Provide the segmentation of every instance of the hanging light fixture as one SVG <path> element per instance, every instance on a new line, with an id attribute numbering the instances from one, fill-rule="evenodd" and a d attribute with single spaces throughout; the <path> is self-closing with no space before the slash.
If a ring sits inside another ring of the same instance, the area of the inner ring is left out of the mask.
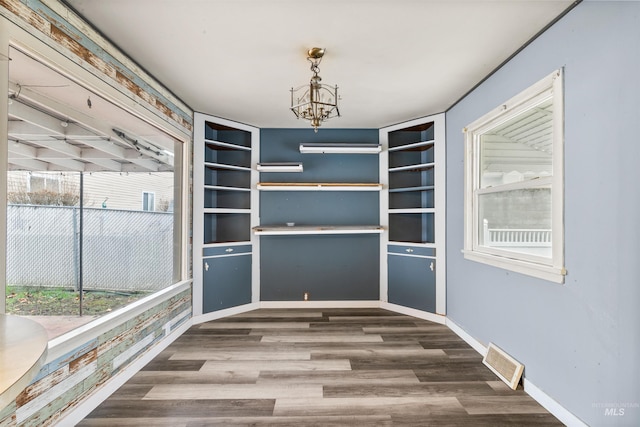
<path id="1" fill-rule="evenodd" d="M 316 133 L 323 121 L 333 117 L 339 117 L 340 113 L 338 107 L 338 87 L 322 84 L 319 74 L 319 65 L 325 52 L 323 48 L 313 47 L 308 52 L 308 60 L 311 64 L 311 71 L 314 73 L 308 85 L 303 85 L 296 88 L 291 88 L 291 111 L 295 114 L 296 118 L 308 120 Z"/>

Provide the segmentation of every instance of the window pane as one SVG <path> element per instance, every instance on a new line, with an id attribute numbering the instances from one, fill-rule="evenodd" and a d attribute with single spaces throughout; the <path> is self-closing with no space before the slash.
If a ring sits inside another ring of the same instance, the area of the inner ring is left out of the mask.
<path id="1" fill-rule="evenodd" d="M 551 258 L 552 254 L 551 239 L 551 188 L 536 188 L 532 189 L 522 189 L 478 195 L 479 221 L 478 228 L 479 232 L 478 241 L 479 245 L 487 247 Z"/>
<path id="2" fill-rule="evenodd" d="M 480 188 L 485 188 L 533 179 L 539 177 L 552 176 L 552 114 L 553 106 L 550 98 L 484 133 L 480 137 Z"/>
<path id="3" fill-rule="evenodd" d="M 113 172 L 96 172 L 84 177 L 85 201 L 83 233 L 83 289 L 88 292 L 128 297 L 112 301 L 108 311 L 123 306 L 136 299 L 173 284 L 173 248 L 174 214 L 168 208 L 173 205 L 174 189 L 174 174 L 171 170 L 153 173 L 143 172 L 117 173 Z M 101 314 L 100 309 L 85 302 L 85 311 L 94 314 Z M 140 206 L 141 189 L 154 189 L 149 192 L 143 192 L 147 206 Z M 154 196 L 158 197 L 158 209 L 154 211 Z"/>
<path id="4" fill-rule="evenodd" d="M 34 315 L 54 337 L 170 285 L 181 279 L 181 180 L 182 144 L 170 135 L 125 110 L 17 49 L 12 48 L 9 69 L 8 161 L 6 165 L 7 199 L 7 269 L 6 305 L 8 314 Z"/>

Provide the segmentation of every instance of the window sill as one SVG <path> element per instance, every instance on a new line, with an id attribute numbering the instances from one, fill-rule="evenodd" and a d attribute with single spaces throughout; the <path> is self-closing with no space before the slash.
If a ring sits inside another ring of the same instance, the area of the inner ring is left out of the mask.
<path id="1" fill-rule="evenodd" d="M 154 306 L 190 288 L 191 284 L 191 279 L 177 283 L 113 312 L 100 317 L 95 320 L 83 325 L 49 341 L 48 346 L 47 358 L 45 364 L 51 362 L 108 331 L 140 314 Z"/>
<path id="2" fill-rule="evenodd" d="M 464 258 L 473 261 L 482 263 L 507 270 L 512 271 L 545 280 L 560 284 L 564 284 L 564 278 L 567 271 L 563 268 L 552 267 L 515 259 L 467 250 L 463 250 Z"/>

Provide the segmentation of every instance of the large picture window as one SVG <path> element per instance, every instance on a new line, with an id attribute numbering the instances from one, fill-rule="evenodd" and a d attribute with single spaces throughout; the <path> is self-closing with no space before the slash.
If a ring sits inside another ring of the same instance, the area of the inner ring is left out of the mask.
<path id="1" fill-rule="evenodd" d="M 466 258 L 560 283 L 564 281 L 563 180 L 563 107 L 562 70 L 558 70 L 469 125 L 465 130 L 465 244 L 464 253 Z"/>
<path id="2" fill-rule="evenodd" d="M 5 176 L 7 185 L 6 264 L 5 311 L 9 314 L 33 317 L 46 328 L 52 338 L 148 297 L 182 280 L 182 168 L 184 144 L 179 138 L 95 91 L 17 47 L 10 47 L 8 93 L 7 160 Z"/>

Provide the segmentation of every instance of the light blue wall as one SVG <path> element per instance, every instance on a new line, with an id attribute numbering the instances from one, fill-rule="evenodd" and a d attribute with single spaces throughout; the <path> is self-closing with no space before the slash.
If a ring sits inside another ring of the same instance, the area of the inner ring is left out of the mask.
<path id="1" fill-rule="evenodd" d="M 482 343 L 494 342 L 524 364 L 526 378 L 572 413 L 590 425 L 640 425 L 640 210 L 640 141 L 638 129 L 640 122 L 640 2 L 584 1 L 447 113 L 447 237 L 448 317 Z M 466 260 L 463 256 L 463 127 L 561 66 L 565 71 L 565 222 L 566 284 L 559 285 Z M 613 405 L 626 406 L 623 416 L 605 415 L 605 409 Z"/>

